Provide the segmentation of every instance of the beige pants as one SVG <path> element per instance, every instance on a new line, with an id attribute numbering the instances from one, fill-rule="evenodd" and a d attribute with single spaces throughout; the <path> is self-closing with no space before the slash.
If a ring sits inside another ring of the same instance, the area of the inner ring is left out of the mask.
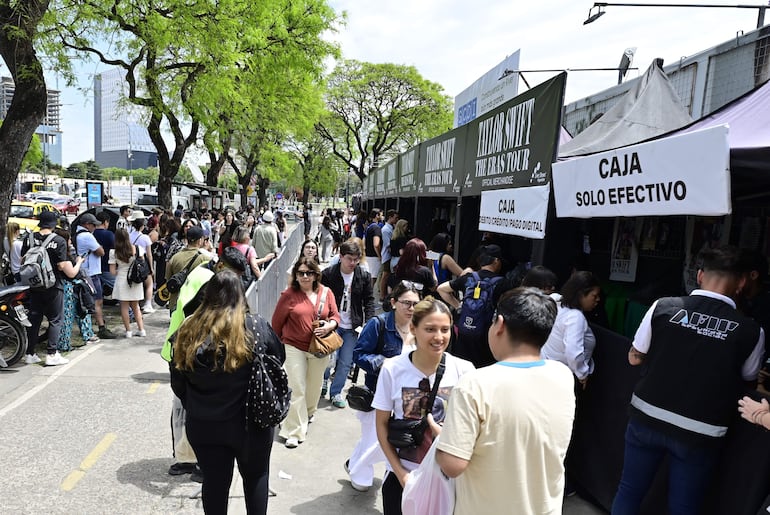
<path id="1" fill-rule="evenodd" d="M 324 372 L 329 362 L 329 357 L 317 358 L 312 354 L 302 351 L 290 345 L 285 345 L 286 357 L 284 365 L 288 378 L 289 386 L 292 390 L 290 407 L 287 418 L 282 422 L 279 436 L 285 439 L 296 438 L 301 442 L 306 439 L 309 418 L 315 413 L 320 398 Z"/>

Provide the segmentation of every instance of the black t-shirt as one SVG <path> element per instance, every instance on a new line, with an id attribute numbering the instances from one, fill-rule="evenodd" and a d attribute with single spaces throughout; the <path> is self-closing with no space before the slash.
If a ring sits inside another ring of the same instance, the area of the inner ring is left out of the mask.
<path id="1" fill-rule="evenodd" d="M 434 280 L 432 271 L 428 268 L 424 266 L 418 266 L 413 272 L 413 273 L 407 276 L 396 276 L 395 274 L 391 274 L 389 281 L 389 287 L 394 288 L 399 284 L 401 280 L 406 280 L 419 283 L 423 285 L 423 295 L 428 293 L 434 291 L 437 285 L 435 280 Z"/>
<path id="2" fill-rule="evenodd" d="M 366 230 L 365 235 L 365 253 L 367 257 L 376 257 L 377 255 L 374 247 L 373 240 L 375 236 L 380 238 L 380 246 L 382 243 L 382 233 L 381 229 L 378 224 L 372 222 Z"/>
<path id="3" fill-rule="evenodd" d="M 391 239 L 390 244 L 391 258 L 396 257 L 400 258 L 400 254 L 401 250 L 405 247 L 406 243 L 409 241 L 410 237 L 398 237 L 400 238 Z"/>
<path id="4" fill-rule="evenodd" d="M 63 276 L 62 272 L 58 269 L 58 264 L 69 259 L 68 254 L 67 242 L 60 235 L 54 235 L 53 239 L 48 245 L 47 250 L 56 278 L 56 283 L 55 287 L 60 289 L 62 288 L 61 281 Z M 28 237 L 24 236 L 20 255 L 24 256 L 29 249 Z M 34 235 L 35 240 L 42 244 L 50 234 L 42 235 L 37 231 Z"/>
<path id="5" fill-rule="evenodd" d="M 458 292 L 464 292 L 465 290 L 467 280 L 472 274 L 469 273 L 456 278 L 449 283 L 453 291 Z M 506 292 L 506 287 L 504 286 L 505 280 L 497 282 L 492 298 L 495 305 L 496 305 L 502 293 Z M 477 271 L 480 279 L 490 278 L 499 275 L 488 270 L 481 269 Z"/>

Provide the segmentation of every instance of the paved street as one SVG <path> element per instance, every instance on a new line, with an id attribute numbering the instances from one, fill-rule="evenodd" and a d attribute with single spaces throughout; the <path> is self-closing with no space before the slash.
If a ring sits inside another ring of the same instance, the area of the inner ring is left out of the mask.
<path id="1" fill-rule="evenodd" d="M 9 370 L 0 370 L 0 470 L 5 471 L 2 513 L 102 513 L 121 514 L 158 513 L 202 513 L 198 484 L 189 481 L 189 476 L 170 477 L 166 472 L 172 463 L 169 422 L 171 397 L 166 364 L 158 355 L 168 322 L 168 311 L 160 310 L 145 318 L 148 337 L 105 341 L 69 353 L 69 365 L 47 368 L 36 365 L 18 365 Z M 278 442 L 274 444 L 271 468 L 271 486 L 278 494 L 270 500 L 270 514 L 381 514 L 380 481 L 366 494 L 351 489 L 342 465 L 356 443 L 359 427 L 352 409 L 337 410 L 324 400 L 306 442 L 291 451 Z M 573 515 L 601 513 L 574 496 L 566 501 L 565 513 Z M 233 484 L 230 513 L 245 513 L 239 480 Z M 116 308 L 107 307 L 111 328 L 121 327 Z M 376 474 L 381 477 L 385 466 L 380 466 Z"/>

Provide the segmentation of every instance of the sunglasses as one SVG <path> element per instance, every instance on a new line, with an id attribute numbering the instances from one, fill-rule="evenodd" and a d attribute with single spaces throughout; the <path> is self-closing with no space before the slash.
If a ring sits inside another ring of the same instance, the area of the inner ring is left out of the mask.
<path id="1" fill-rule="evenodd" d="M 302 270 L 298 270 L 297 272 L 297 276 L 306 277 L 311 277 L 316 275 L 316 272 L 312 271 Z"/>
<path id="2" fill-rule="evenodd" d="M 400 284 L 409 289 L 415 290 L 418 291 L 422 291 L 424 287 L 422 283 L 409 281 L 407 280 L 402 280 Z"/>
<path id="3" fill-rule="evenodd" d="M 401 304 L 407 308 L 407 309 L 412 308 L 413 308 L 420 302 L 418 301 L 417 301 L 397 300 L 399 301 L 396 301 Z"/>

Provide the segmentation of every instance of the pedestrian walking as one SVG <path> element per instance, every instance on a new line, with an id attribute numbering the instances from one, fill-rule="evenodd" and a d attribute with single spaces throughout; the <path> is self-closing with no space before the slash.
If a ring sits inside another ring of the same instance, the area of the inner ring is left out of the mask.
<path id="1" fill-rule="evenodd" d="M 131 338 L 135 336 L 143 337 L 147 334 L 144 328 L 142 310 L 138 307 L 144 296 L 144 287 L 142 283 L 132 284 L 128 283 L 128 270 L 137 256 L 145 256 L 145 249 L 131 243 L 129 235 L 123 228 L 116 231 L 115 248 L 110 252 L 109 261 L 111 271 L 116 277 L 115 286 L 113 292 L 113 299 L 120 301 L 120 310 L 126 338 Z M 134 333 L 131 329 L 129 313 L 129 308 L 133 311 L 138 330 Z"/>

